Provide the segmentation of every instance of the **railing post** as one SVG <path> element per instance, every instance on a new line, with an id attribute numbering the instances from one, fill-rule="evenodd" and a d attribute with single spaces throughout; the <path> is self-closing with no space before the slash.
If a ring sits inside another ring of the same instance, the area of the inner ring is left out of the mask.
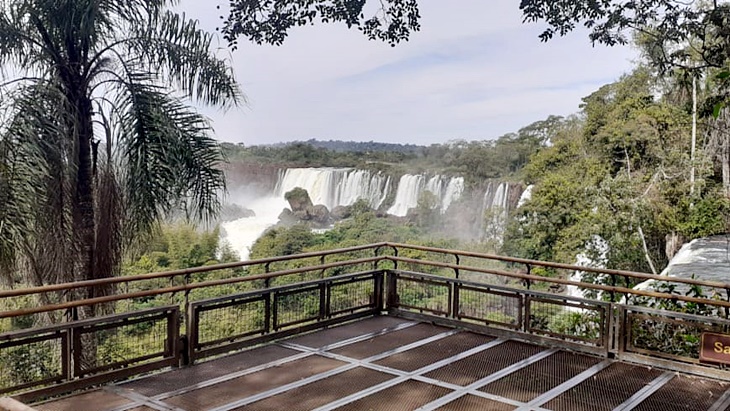
<path id="1" fill-rule="evenodd" d="M 615 274 L 611 274 L 610 276 L 611 278 L 611 285 L 612 287 L 616 287 L 616 279 Z M 613 303 L 615 302 L 615 291 L 612 289 L 610 292 L 610 302 Z"/>
<path id="2" fill-rule="evenodd" d="M 530 290 L 531 282 L 531 280 L 529 279 L 523 279 L 523 285 L 527 288 L 525 289 Z M 531 275 L 531 266 L 529 263 L 524 265 L 526 265 L 526 273 L 527 275 Z"/>
<path id="3" fill-rule="evenodd" d="M 398 304 L 397 283 L 397 274 L 392 271 L 388 271 L 388 278 L 387 297 L 386 299 L 387 309 L 397 308 Z"/>
<path id="4" fill-rule="evenodd" d="M 184 292 L 184 307 L 188 308 L 190 290 L 186 288 Z M 186 272 L 184 279 L 186 287 L 190 285 L 190 274 Z"/>
<path id="5" fill-rule="evenodd" d="M 271 284 L 271 279 L 270 277 L 266 277 L 264 281 L 264 288 L 266 289 L 270 288 Z M 269 262 L 265 264 L 264 269 L 265 267 L 265 272 L 266 274 L 270 273 L 270 262 Z"/>
<path id="6" fill-rule="evenodd" d="M 78 378 L 82 376 L 82 347 L 81 334 L 77 325 L 68 329 L 71 334 L 72 346 L 71 350 L 72 354 L 73 367 L 72 368 L 72 378 Z"/>
<path id="7" fill-rule="evenodd" d="M 328 305 L 327 291 L 328 289 L 327 284 L 323 282 L 319 287 L 319 311 L 318 320 L 323 320 L 327 317 L 328 311 L 327 307 Z"/>
<path id="8" fill-rule="evenodd" d="M 272 330 L 275 332 L 278 330 L 278 312 L 277 295 L 275 291 L 274 293 L 270 293 L 270 298 L 272 307 L 271 308 L 271 323 L 270 325 Z"/>
<path id="9" fill-rule="evenodd" d="M 523 302 L 524 313 L 522 316 L 523 321 L 521 325 L 523 332 L 529 332 L 530 328 L 531 314 L 531 307 L 530 298 L 528 294 L 523 294 L 524 304 Z"/>
<path id="10" fill-rule="evenodd" d="M 194 364 L 195 360 L 195 347 L 198 341 L 198 315 L 191 302 L 187 307 L 186 317 L 187 319 L 187 329 L 186 346 L 187 358 L 183 358 L 183 363 L 186 365 Z"/>
<path id="11" fill-rule="evenodd" d="M 460 287 L 460 283 L 455 281 L 451 283 L 452 290 L 453 290 L 451 294 L 452 298 L 451 305 L 451 317 L 455 319 L 459 319 L 459 311 L 460 299 L 459 295 Z"/>
<path id="12" fill-rule="evenodd" d="M 167 349 L 170 355 L 174 357 L 176 361 L 174 367 L 176 367 L 180 364 L 181 352 L 179 344 L 180 342 L 180 314 L 179 309 L 170 310 L 167 316 Z"/>
<path id="13" fill-rule="evenodd" d="M 460 257 L 458 254 L 454 254 L 457 266 L 460 265 Z M 458 279 L 459 277 L 459 272 L 460 272 L 459 268 L 454 268 L 455 274 L 455 278 Z"/>
<path id="14" fill-rule="evenodd" d="M 265 320 L 264 329 L 267 334 L 271 332 L 272 323 L 271 318 L 272 318 L 271 301 L 271 293 L 267 292 L 265 295 L 264 314 L 264 322 Z"/>
<path id="15" fill-rule="evenodd" d="M 385 289 L 384 282 L 385 271 L 382 271 L 374 273 L 374 291 L 373 289 L 374 297 L 374 307 L 377 312 L 382 312 L 384 309 Z"/>
<path id="16" fill-rule="evenodd" d="M 69 381 L 73 378 L 72 367 L 72 335 L 71 328 L 63 331 L 61 342 L 62 349 L 61 360 L 62 375 L 65 380 Z"/>
<path id="17" fill-rule="evenodd" d="M 381 246 L 379 246 L 374 249 L 374 257 L 378 257 L 381 249 Z M 377 270 L 380 259 L 372 263 L 372 268 L 373 270 Z"/>
<path id="18" fill-rule="evenodd" d="M 326 260 L 326 255 L 322 255 L 320 258 L 320 265 L 324 265 Z M 321 272 L 321 279 L 324 279 L 325 277 L 326 269 L 322 269 Z"/>
<path id="19" fill-rule="evenodd" d="M 392 250 L 393 248 L 394 257 L 398 257 L 398 250 L 395 246 L 391 246 Z M 393 269 L 396 270 L 398 269 L 398 261 L 393 260 Z"/>

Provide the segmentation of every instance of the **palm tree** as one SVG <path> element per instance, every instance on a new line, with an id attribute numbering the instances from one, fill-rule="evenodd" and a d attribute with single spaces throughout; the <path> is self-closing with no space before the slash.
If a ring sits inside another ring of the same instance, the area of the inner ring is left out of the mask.
<path id="1" fill-rule="evenodd" d="M 110 277 L 117 273 L 124 248 L 151 231 L 162 217 L 183 209 L 188 217 L 204 221 L 219 210 L 218 194 L 225 189 L 223 173 L 218 167 L 222 157 L 207 120 L 184 103 L 192 100 L 226 109 L 241 102 L 242 95 L 225 60 L 217 57 L 211 48 L 212 36 L 199 28 L 197 23 L 167 9 L 176 1 L 164 0 L 0 0 L 0 76 L 5 82 L 0 85 L 0 278 L 36 285 Z M 90 297 L 103 292 L 97 288 L 83 296 Z"/>

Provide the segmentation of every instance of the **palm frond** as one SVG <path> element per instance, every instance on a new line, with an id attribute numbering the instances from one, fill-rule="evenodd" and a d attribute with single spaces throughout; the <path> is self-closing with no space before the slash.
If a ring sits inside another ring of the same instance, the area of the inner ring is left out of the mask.
<path id="1" fill-rule="evenodd" d="M 179 100 L 157 87 L 141 84 L 130 84 L 129 93 L 118 106 L 128 108 L 120 121 L 117 139 L 124 148 L 126 161 L 126 208 L 129 221 L 136 226 L 135 232 L 150 230 L 156 221 L 173 211 L 180 202 L 186 204 L 186 210 L 191 217 L 206 220 L 217 212 L 220 206 L 218 195 L 225 188 L 224 177 L 219 167 L 222 156 L 217 144 L 209 135 L 211 129 L 205 118 L 184 106 Z"/>
<path id="2" fill-rule="evenodd" d="M 228 63 L 214 55 L 211 46 L 213 36 L 199 28 L 197 21 L 188 19 L 183 15 L 167 11 L 149 27 L 134 32 L 131 40 L 127 45 L 135 54 L 142 57 L 146 67 L 158 75 L 166 76 L 188 96 L 208 104 L 226 108 L 237 104 L 244 99 Z"/>

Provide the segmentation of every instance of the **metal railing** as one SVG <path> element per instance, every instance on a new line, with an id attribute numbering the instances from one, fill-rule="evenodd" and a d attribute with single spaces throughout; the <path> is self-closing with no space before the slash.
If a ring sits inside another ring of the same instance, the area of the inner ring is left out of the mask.
<path id="1" fill-rule="evenodd" d="M 463 251 L 392 243 L 379 243 L 356 247 L 158 273 L 0 291 L 0 389 L 0 393 L 13 393 L 21 400 L 34 399 L 166 367 L 190 364 L 204 357 L 219 355 L 242 347 L 388 311 L 394 315 L 414 317 L 596 354 L 729 378 L 722 367 L 699 362 L 697 334 L 704 331 L 727 332 L 730 328 L 730 284 L 690 279 L 670 278 L 635 272 L 597 269 Z M 709 297 L 681 295 L 629 288 L 645 279 L 701 289 Z M 568 280 L 570 270 L 594 273 L 604 279 L 602 285 Z M 565 286 L 577 286 L 602 296 L 599 300 L 563 296 Z M 91 298 L 77 297 L 98 285 L 114 285 L 116 294 Z M 116 314 L 81 319 L 98 309 Z"/>

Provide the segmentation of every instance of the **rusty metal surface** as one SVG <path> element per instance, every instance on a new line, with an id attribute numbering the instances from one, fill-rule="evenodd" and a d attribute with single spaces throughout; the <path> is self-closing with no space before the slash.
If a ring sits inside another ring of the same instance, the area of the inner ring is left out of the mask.
<path id="1" fill-rule="evenodd" d="M 717 401 L 730 386 L 730 384 L 678 375 L 637 406 L 634 410 L 639 411 L 669 411 L 692 410 L 707 410 Z"/>
<path id="2" fill-rule="evenodd" d="M 531 344 L 421 323 L 416 325 L 399 319 L 376 317 L 294 338 L 207 362 L 43 404 L 36 405 L 39 411 L 79 411 L 182 410 L 186 411 L 277 410 L 345 409 L 350 410 L 412 410 L 424 406 L 425 410 L 507 410 L 602 411 L 628 405 L 640 411 L 708 410 L 722 402 L 730 384 L 668 373 L 660 370 L 547 348 Z"/>
<path id="3" fill-rule="evenodd" d="M 338 408 L 338 410 L 351 410 L 356 411 L 371 410 L 394 411 L 411 411 L 436 399 L 451 392 L 451 390 L 417 381 L 410 380 L 378 392 L 374 394 Z"/>
<path id="4" fill-rule="evenodd" d="M 437 409 L 440 411 L 483 411 L 487 410 L 492 411 L 511 411 L 517 409 L 514 406 L 483 398 L 472 395 L 466 395 Z"/>
<path id="5" fill-rule="evenodd" d="M 476 354 L 426 374 L 429 377 L 454 384 L 465 386 L 496 372 L 514 363 L 527 358 L 543 350 L 543 348 L 530 344 L 512 341 L 508 341 L 482 352 Z"/>
<path id="6" fill-rule="evenodd" d="M 463 332 L 430 343 L 386 358 L 375 363 L 380 365 L 406 371 L 413 371 L 446 358 L 450 357 L 474 347 L 490 342 L 494 338 L 467 332 Z"/>
<path id="7" fill-rule="evenodd" d="M 312 356 L 277 367 L 270 368 L 238 378 L 171 398 L 165 400 L 165 402 L 188 410 L 199 410 L 208 409 L 225 404 L 311 376 L 337 368 L 345 363 L 321 357 Z"/>
<path id="8" fill-rule="evenodd" d="M 430 337 L 448 330 L 448 328 L 435 326 L 428 324 L 418 324 L 418 325 L 401 330 L 375 337 L 369 340 L 346 346 L 332 351 L 334 353 L 358 359 L 362 359 L 411 343 Z"/>
<path id="9" fill-rule="evenodd" d="M 531 400 L 575 376 L 601 361 L 599 358 L 561 351 L 502 378 L 480 389 L 482 391 L 524 402 Z"/>
<path id="10" fill-rule="evenodd" d="M 100 390 L 95 390 L 90 392 L 79 394 L 51 402 L 47 403 L 34 405 L 33 408 L 42 411 L 70 411 L 93 410 L 103 410 L 121 406 L 133 403 L 129 399 L 116 395 L 112 393 Z"/>
<path id="11" fill-rule="evenodd" d="M 377 331 L 386 328 L 393 327 L 408 322 L 408 321 L 399 318 L 387 316 L 379 316 L 373 318 L 330 328 L 287 340 L 287 341 L 314 348 L 318 348 L 350 338 L 360 335 Z"/>
<path id="12" fill-rule="evenodd" d="M 122 384 L 125 388 L 129 388 L 147 396 L 152 396 L 190 386 L 208 380 L 272 361 L 297 354 L 293 351 L 279 346 L 269 345 L 206 362 L 192 367 L 182 368 Z"/>
<path id="13" fill-rule="evenodd" d="M 659 370 L 640 366 L 634 366 L 622 363 L 615 363 L 594 376 L 554 399 L 546 403 L 541 407 L 556 411 L 582 411 L 586 410 L 609 411 L 621 404 L 663 373 Z"/>
<path id="14" fill-rule="evenodd" d="M 311 410 L 380 383 L 384 382 L 393 378 L 391 375 L 364 368 L 356 368 L 338 375 L 321 380 L 254 403 L 237 409 L 237 410 L 256 411 L 279 410 L 301 411 Z"/>

